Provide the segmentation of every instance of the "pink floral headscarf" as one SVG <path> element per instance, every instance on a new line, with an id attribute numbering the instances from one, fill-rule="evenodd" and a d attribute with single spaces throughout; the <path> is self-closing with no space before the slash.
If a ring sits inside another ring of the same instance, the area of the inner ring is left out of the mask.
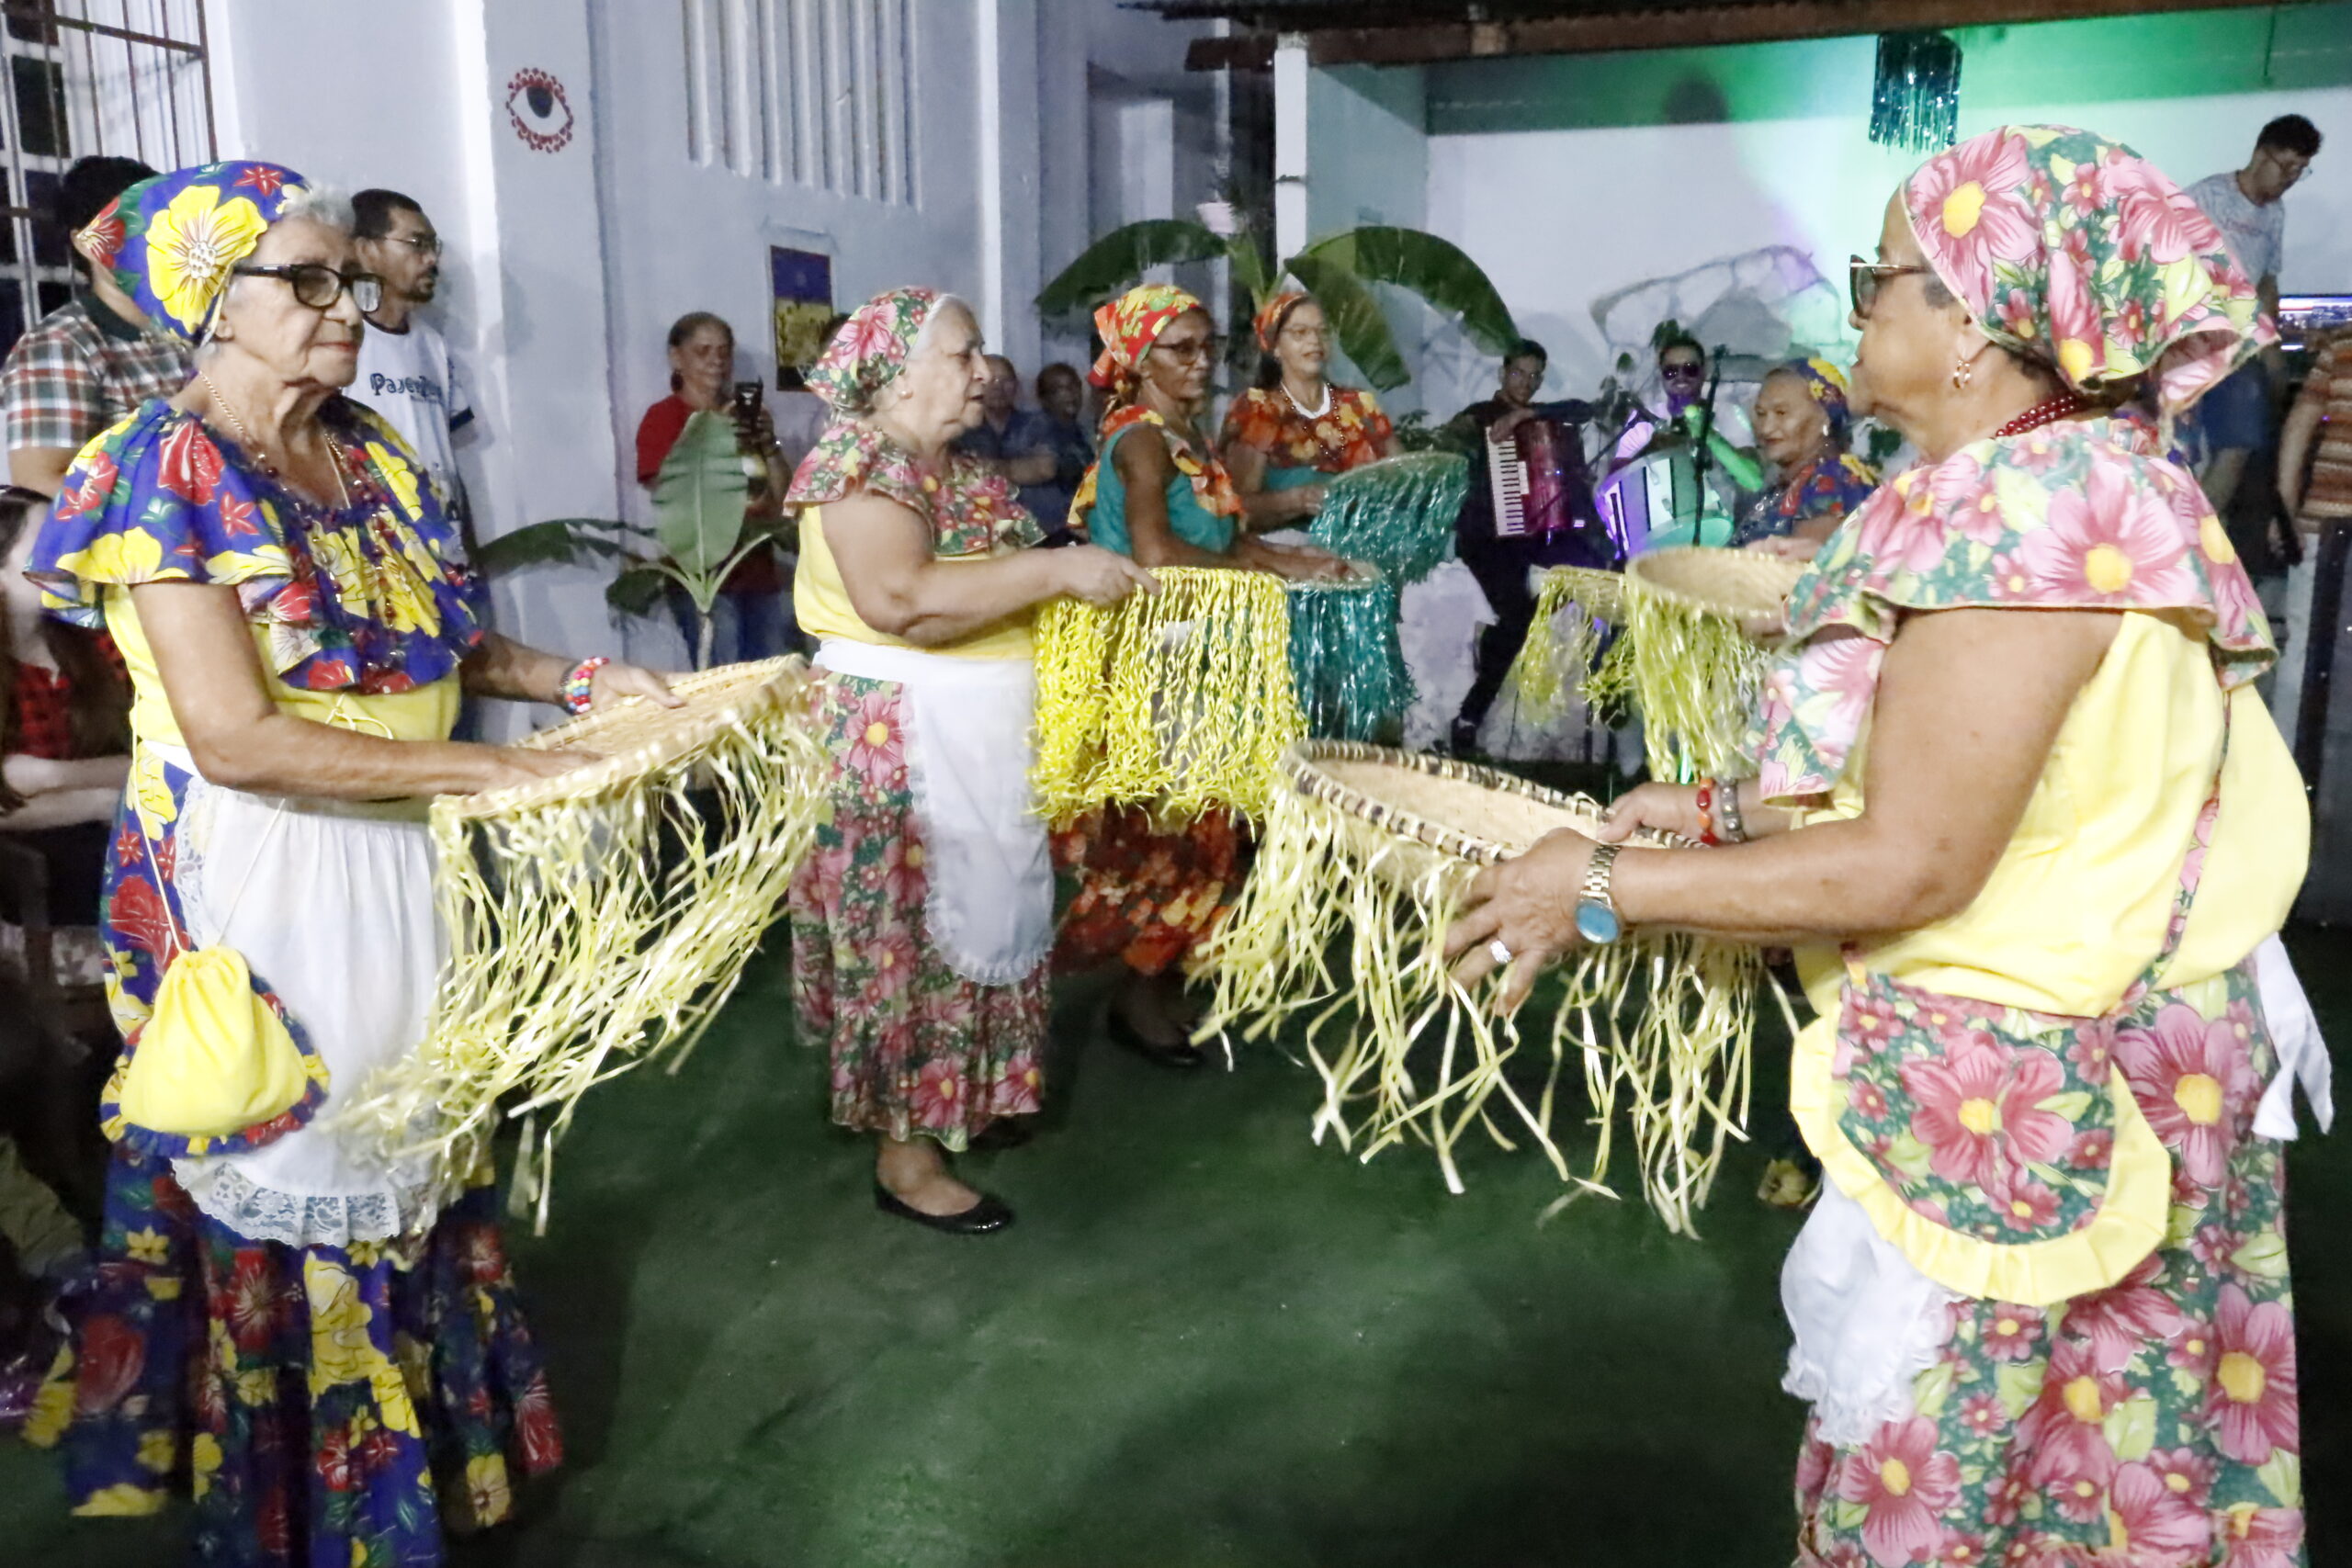
<path id="1" fill-rule="evenodd" d="M 2075 128 L 2008 125 L 1975 137 L 1923 164 L 1905 184 L 1902 194 L 1914 232 L 1939 277 L 1963 301 L 1994 342 L 2051 360 L 2069 386 L 2085 392 L 2148 375 L 2163 416 L 2174 417 L 2277 335 L 2260 312 L 2254 285 L 2238 266 L 2218 228 L 2167 176 L 2129 148 Z"/>
<path id="2" fill-rule="evenodd" d="M 944 297 L 937 291 L 922 288 L 900 288 L 879 294 L 853 312 L 804 379 L 842 417 L 854 417 L 872 412 L 875 396 L 904 370 L 922 327 Z"/>

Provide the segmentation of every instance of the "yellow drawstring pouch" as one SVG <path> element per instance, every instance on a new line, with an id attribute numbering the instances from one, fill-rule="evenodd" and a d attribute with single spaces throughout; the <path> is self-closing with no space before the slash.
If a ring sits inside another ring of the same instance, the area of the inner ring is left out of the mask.
<path id="1" fill-rule="evenodd" d="M 183 951 L 169 964 L 119 1083 L 119 1111 L 126 1122 L 170 1136 L 224 1138 L 273 1120 L 296 1106 L 309 1090 L 309 1077 L 301 1053 L 279 1014 L 253 988 L 248 963 L 233 947 L 215 946 Z"/>

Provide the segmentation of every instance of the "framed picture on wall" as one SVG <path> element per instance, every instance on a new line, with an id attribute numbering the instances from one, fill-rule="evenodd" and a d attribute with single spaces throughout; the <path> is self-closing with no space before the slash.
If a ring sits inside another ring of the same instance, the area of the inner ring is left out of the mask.
<path id="1" fill-rule="evenodd" d="M 779 390 L 799 387 L 801 375 L 814 363 L 821 347 L 823 331 L 833 313 L 831 256 L 808 251 L 771 244 L 769 257 L 773 299 L 775 349 Z"/>

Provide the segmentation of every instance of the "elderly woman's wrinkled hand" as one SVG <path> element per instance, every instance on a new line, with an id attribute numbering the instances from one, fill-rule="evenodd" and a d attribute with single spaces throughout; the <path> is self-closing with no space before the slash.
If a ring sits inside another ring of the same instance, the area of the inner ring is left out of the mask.
<path id="1" fill-rule="evenodd" d="M 481 776 L 476 783 L 474 793 L 488 793 L 560 775 L 601 760 L 602 753 L 582 749 L 548 750 L 487 746 L 480 748 L 482 760 Z"/>
<path id="2" fill-rule="evenodd" d="M 1603 843 L 1624 843 L 1637 831 L 1647 829 L 1669 833 L 1695 842 L 1703 839 L 1707 829 L 1697 803 L 1698 786 L 1651 783 L 1642 784 L 1608 805 L 1593 838 Z"/>
<path id="3" fill-rule="evenodd" d="M 675 708 L 684 705 L 684 700 L 673 692 L 665 676 L 632 664 L 614 660 L 596 668 L 592 677 L 591 693 L 592 707 L 598 710 L 629 697 L 642 697 L 662 707 Z"/>
<path id="4" fill-rule="evenodd" d="M 1137 592 L 1158 593 L 1161 585 L 1153 574 L 1126 556 L 1089 544 L 1052 552 L 1062 575 L 1061 593 L 1098 607 L 1109 606 Z"/>
<path id="5" fill-rule="evenodd" d="M 1546 836 L 1526 853 L 1485 869 L 1471 885 L 1464 912 L 1446 933 L 1445 954 L 1456 981 L 1466 989 L 1481 984 L 1503 964 L 1493 944 L 1510 954 L 1508 973 L 1496 1006 L 1498 1013 L 1513 1010 L 1525 1000 L 1543 968 L 1582 943 L 1576 923 L 1577 904 L 1596 841 L 1567 829 Z"/>

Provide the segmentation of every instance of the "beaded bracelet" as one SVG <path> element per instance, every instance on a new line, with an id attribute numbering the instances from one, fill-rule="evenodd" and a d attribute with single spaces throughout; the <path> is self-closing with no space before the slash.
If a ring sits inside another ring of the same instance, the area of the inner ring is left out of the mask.
<path id="1" fill-rule="evenodd" d="M 1696 807 L 1700 818 L 1701 827 L 1700 842 L 1710 847 L 1718 846 L 1722 842 L 1714 829 L 1713 807 L 1716 786 L 1713 780 L 1702 780 L 1697 787 Z"/>
<path id="2" fill-rule="evenodd" d="M 1723 836 L 1726 842 L 1735 844 L 1746 842 L 1748 837 L 1744 821 L 1744 815 L 1738 800 L 1739 781 L 1719 781 L 1717 784 Z"/>
<path id="3" fill-rule="evenodd" d="M 593 656 L 580 661 L 566 673 L 559 688 L 558 703 L 574 716 L 587 713 L 593 705 L 593 687 L 595 671 L 612 661 L 606 656 Z"/>

